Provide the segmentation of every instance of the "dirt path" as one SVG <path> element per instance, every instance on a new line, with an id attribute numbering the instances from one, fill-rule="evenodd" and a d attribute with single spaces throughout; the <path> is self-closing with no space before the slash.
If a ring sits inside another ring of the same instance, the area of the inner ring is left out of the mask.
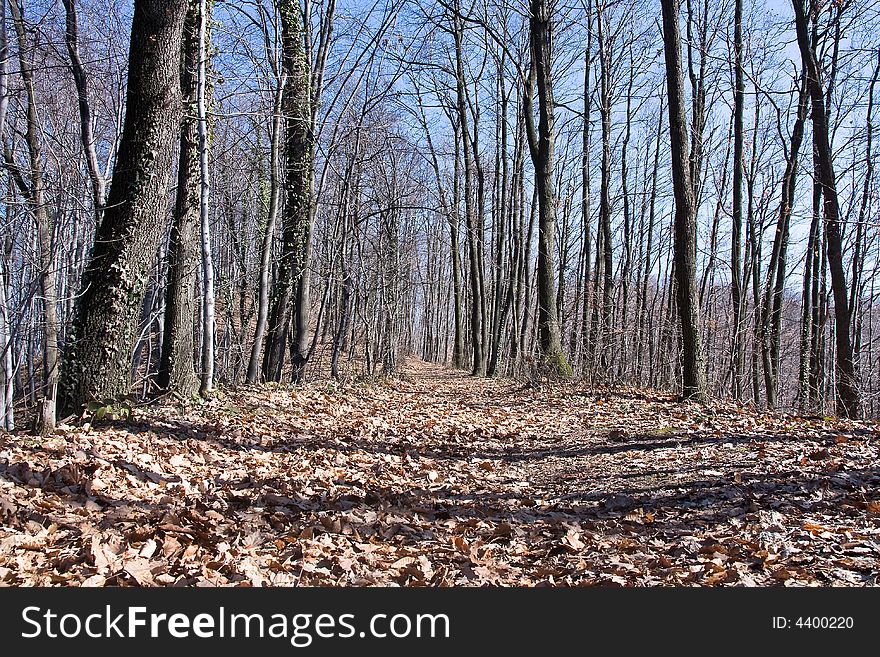
<path id="1" fill-rule="evenodd" d="M 575 382 L 534 389 L 509 380 L 479 380 L 436 366 L 413 361 L 400 379 L 343 387 L 319 382 L 300 389 L 266 386 L 233 392 L 186 412 L 172 407 L 138 409 L 132 421 L 66 428 L 45 441 L 18 435 L 0 437 L 0 581 L 9 584 L 225 585 L 336 584 L 475 585 L 602 584 L 639 585 L 876 585 L 880 552 L 879 441 L 873 425 L 752 413 L 732 404 L 681 405 L 669 396 L 635 391 L 597 392 Z"/>

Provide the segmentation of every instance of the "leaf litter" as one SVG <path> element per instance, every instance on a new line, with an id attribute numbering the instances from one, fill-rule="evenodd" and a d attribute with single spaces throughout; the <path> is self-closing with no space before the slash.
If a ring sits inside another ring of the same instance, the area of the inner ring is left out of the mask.
<path id="1" fill-rule="evenodd" d="M 269 385 L 226 391 L 200 406 L 143 406 L 125 420 L 61 427 L 49 438 L 0 435 L 0 586 L 85 586 L 865 586 L 880 584 L 880 507 L 877 427 L 874 423 L 757 412 L 735 403 L 716 401 L 704 407 L 680 403 L 668 394 L 622 388 L 597 390 L 573 381 L 530 387 L 510 380 L 480 379 L 413 360 L 401 378 L 345 385 L 320 382 L 297 388 Z"/>

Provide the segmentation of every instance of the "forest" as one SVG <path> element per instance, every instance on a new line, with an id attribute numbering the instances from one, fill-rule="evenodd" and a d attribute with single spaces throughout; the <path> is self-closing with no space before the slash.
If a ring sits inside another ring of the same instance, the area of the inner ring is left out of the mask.
<path id="1" fill-rule="evenodd" d="M 880 74 L 880 6 L 861 0 L 0 0 L 0 347 L 0 583 L 54 585 L 535 584 L 704 585 L 877 584 L 880 524 L 877 418 L 880 411 L 880 197 L 874 122 Z"/>

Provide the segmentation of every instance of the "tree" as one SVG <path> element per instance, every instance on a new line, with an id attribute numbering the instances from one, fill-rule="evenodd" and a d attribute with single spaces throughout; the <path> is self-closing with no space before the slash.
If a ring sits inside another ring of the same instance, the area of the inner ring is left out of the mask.
<path id="1" fill-rule="evenodd" d="M 307 334 L 308 330 L 310 274 L 309 269 L 312 227 L 313 149 L 313 132 L 311 86 L 311 64 L 305 51 L 305 35 L 298 0 L 282 0 L 279 5 L 282 35 L 282 66 L 286 80 L 282 106 L 285 124 L 284 148 L 285 178 L 281 252 L 277 284 L 272 302 L 263 368 L 265 380 L 281 381 L 291 323 L 294 330 L 292 354 L 295 382 L 302 381 L 308 351 Z"/>
<path id="2" fill-rule="evenodd" d="M 476 179 L 477 175 L 470 116 L 468 86 L 465 78 L 464 51 L 464 21 L 456 4 L 452 17 L 455 54 L 456 106 L 459 143 L 461 147 L 463 167 L 463 197 L 465 209 L 466 240 L 470 264 L 468 271 L 471 297 L 470 330 L 472 357 L 472 374 L 476 376 L 486 376 L 488 356 L 485 343 L 485 315 L 486 301 L 483 258 L 484 241 L 483 218 L 477 207 L 479 203 L 477 197 L 480 192 Z M 478 127 L 473 125 L 473 135 L 478 134 Z"/>
<path id="3" fill-rule="evenodd" d="M 598 365 L 604 377 L 609 375 L 609 355 L 613 347 L 611 343 L 614 302 L 614 275 L 610 187 L 611 183 L 611 147 L 612 131 L 611 118 L 613 99 L 611 60 L 612 55 L 607 32 L 607 8 L 603 6 L 598 8 L 596 17 L 600 70 L 600 100 L 599 104 L 602 128 L 602 146 L 599 219 L 596 262 L 597 266 L 596 286 L 602 285 L 601 309 L 600 313 L 598 294 L 594 308 L 594 315 L 601 318 L 598 322 L 600 331 L 594 333 L 594 340 L 601 340 L 601 349 Z"/>
<path id="4" fill-rule="evenodd" d="M 129 68 L 125 120 L 103 220 L 98 230 L 76 305 L 72 334 L 67 344 L 63 361 L 60 398 L 65 412 L 76 412 L 88 401 L 121 398 L 129 393 L 131 378 L 131 358 L 149 268 L 152 264 L 165 222 L 156 218 L 165 216 L 166 198 L 175 134 L 181 117 L 180 62 L 183 25 L 188 6 L 187 0 L 135 0 L 129 51 Z"/>
<path id="5" fill-rule="evenodd" d="M 14 371 L 12 355 L 13 349 L 12 333 L 10 319 L 6 264 L 4 259 L 0 258 L 0 345 L 2 352 L 0 359 L 0 369 L 2 369 L 2 381 L 0 381 L 0 428 L 11 431 L 15 428 L 14 395 Z M 5 145 L 7 112 L 9 103 L 8 88 L 8 57 L 9 53 L 6 26 L 6 1 L 0 1 L 0 144 Z"/>
<path id="6" fill-rule="evenodd" d="M 535 171 L 535 181 L 538 204 L 538 249 L 537 278 L 539 343 L 543 357 L 556 373 L 563 376 L 571 375 L 571 368 L 562 352 L 556 295 L 555 271 L 556 195 L 554 184 L 554 160 L 555 126 L 552 72 L 552 14 L 550 0 L 531 0 L 529 26 L 531 63 L 523 97 L 529 148 Z M 534 124 L 533 95 L 536 86 L 538 101 L 538 127 Z"/>
<path id="7" fill-rule="evenodd" d="M 172 393 L 184 399 L 192 397 L 198 390 L 199 382 L 194 367 L 194 349 L 193 328 L 196 310 L 195 289 L 199 255 L 196 233 L 200 220 L 200 159 L 197 108 L 197 82 L 200 54 L 199 23 L 199 0 L 190 0 L 184 28 L 181 63 L 181 93 L 186 107 L 180 124 L 176 192 L 168 248 L 168 281 L 165 292 L 165 306 L 163 340 L 159 369 L 157 375 L 157 388 L 164 393 Z"/>
<path id="8" fill-rule="evenodd" d="M 735 399 L 742 395 L 742 382 L 745 354 L 742 332 L 743 318 L 743 275 L 741 270 L 743 211 L 743 159 L 744 101 L 745 89 L 744 84 L 742 28 L 742 0 L 736 0 L 735 5 L 734 32 L 734 48 L 735 72 L 733 134 L 734 139 L 733 170 L 733 192 L 731 246 L 731 287 L 733 318 L 732 358 L 731 363 L 733 370 L 733 392 Z"/>
<path id="9" fill-rule="evenodd" d="M 768 267 L 762 306 L 762 357 L 765 376 L 765 388 L 768 406 L 772 408 L 777 407 L 782 331 L 782 316 L 784 289 L 786 277 L 787 255 L 791 221 L 795 200 L 799 154 L 804 135 L 808 106 L 808 96 L 804 80 L 801 80 L 796 117 L 791 136 L 789 150 L 785 153 L 786 163 L 781 186 L 781 196 L 770 262 Z"/>
<path id="10" fill-rule="evenodd" d="M 43 394 L 36 420 L 35 430 L 41 434 L 48 434 L 54 430 L 56 422 L 56 400 L 59 377 L 58 354 L 57 280 L 53 256 L 53 224 L 49 214 L 44 183 L 43 160 L 39 121 L 37 111 L 37 101 L 32 61 L 27 58 L 29 54 L 33 55 L 26 32 L 24 13 L 19 0 L 10 0 L 10 7 L 17 37 L 20 74 L 25 87 L 26 105 L 26 128 L 25 139 L 29 157 L 30 179 L 29 185 L 15 165 L 11 151 L 4 147 L 4 159 L 21 192 L 28 200 L 37 226 L 39 249 L 40 289 L 43 305 L 44 328 L 43 351 Z"/>
<path id="11" fill-rule="evenodd" d="M 261 242 L 259 269 L 257 315 L 253 340 L 247 369 L 246 382 L 250 384 L 256 383 L 259 377 L 265 336 L 270 308 L 270 275 L 272 248 L 280 203 L 281 185 L 280 156 L 283 127 L 282 111 L 286 78 L 280 68 L 276 58 L 271 56 L 270 50 L 267 45 L 266 52 L 275 85 L 273 93 L 272 116 L 269 126 L 270 151 L 269 156 L 269 195 L 266 219 Z M 268 45 L 268 34 L 264 31 L 264 40 Z"/>
<path id="12" fill-rule="evenodd" d="M 699 305 L 696 286 L 696 219 L 694 211 L 693 187 L 690 178 L 687 127 L 683 90 L 680 45 L 681 41 L 677 0 L 661 0 L 670 134 L 673 184 L 675 201 L 674 236 L 674 257 L 676 296 L 683 355 L 683 398 L 701 402 L 706 401 L 707 395 L 699 322 Z"/>
<path id="13" fill-rule="evenodd" d="M 209 38 L 208 24 L 211 17 L 212 0 L 198 0 L 198 56 L 197 79 L 198 150 L 199 156 L 199 209 L 202 286 L 202 340 L 200 393 L 204 394 L 212 392 L 214 385 L 215 347 L 215 318 L 214 267 L 211 246 L 211 238 L 209 208 L 210 188 L 209 153 L 209 130 L 208 107 L 210 100 L 208 80 Z"/>
<path id="14" fill-rule="evenodd" d="M 826 250 L 830 271 L 834 305 L 836 360 L 836 405 L 838 414 L 854 418 L 860 417 L 862 412 L 858 378 L 855 369 L 851 337 L 851 317 L 843 261 L 843 248 L 841 230 L 840 209 L 829 134 L 828 117 L 822 74 L 809 34 L 809 21 L 802 0 L 793 0 L 797 38 L 811 100 L 813 137 L 817 168 L 815 174 L 822 191 L 826 238 Z"/>
<path id="15" fill-rule="evenodd" d="M 79 31 L 75 0 L 63 0 L 66 18 L 65 41 L 70 61 L 70 65 L 76 88 L 80 121 L 80 138 L 92 187 L 93 203 L 97 227 L 101 222 L 105 203 L 106 189 L 106 181 L 100 167 L 96 150 L 92 112 L 89 96 L 89 79 L 79 51 Z"/>

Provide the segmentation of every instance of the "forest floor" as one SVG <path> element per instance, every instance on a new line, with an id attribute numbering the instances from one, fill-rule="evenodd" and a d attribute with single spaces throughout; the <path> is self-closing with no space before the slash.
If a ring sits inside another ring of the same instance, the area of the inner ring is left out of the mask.
<path id="1" fill-rule="evenodd" d="M 670 395 L 630 390 L 595 390 L 574 382 L 531 387 L 515 381 L 478 379 L 421 362 L 410 362 L 399 379 L 339 386 L 325 382 L 298 388 L 263 386 L 227 391 L 196 407 L 148 406 L 135 409 L 131 418 L 64 426 L 46 440 L 20 434 L 0 436 L 0 583 L 6 585 L 245 586 L 278 585 L 714 585 L 877 585 L 880 581 L 880 436 L 875 424 L 754 412 L 726 401 L 700 406 L 679 403 Z"/>

